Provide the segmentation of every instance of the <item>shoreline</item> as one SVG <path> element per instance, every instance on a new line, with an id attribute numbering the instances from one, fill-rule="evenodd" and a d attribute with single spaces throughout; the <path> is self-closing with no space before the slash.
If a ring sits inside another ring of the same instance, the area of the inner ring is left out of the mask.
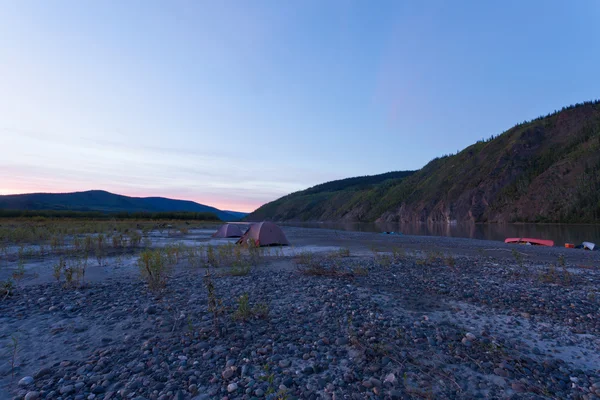
<path id="1" fill-rule="evenodd" d="M 223 303 L 216 330 L 206 285 L 206 269 L 183 256 L 173 266 L 163 291 L 150 291 L 133 263 L 117 267 L 110 265 L 90 267 L 107 273 L 80 288 L 65 289 L 53 281 L 27 284 L 0 304 L 0 342 L 4 348 L 16 334 L 20 344 L 14 382 L 8 358 L 0 360 L 0 399 L 9 396 L 54 399 L 193 399 L 312 398 L 474 398 L 596 398 L 600 393 L 600 252 L 566 252 L 562 249 L 513 246 L 502 243 L 461 238 L 409 236 L 386 236 L 373 233 L 282 227 L 293 246 L 285 248 L 268 248 L 249 270 L 232 269 L 230 260 L 210 269 L 216 296 Z M 153 237 L 158 247 L 184 240 L 196 246 L 211 243 L 209 231 L 191 231 L 187 237 Z M 34 381 L 19 386 L 18 382 L 28 375 Z M 246 294 L 247 307 L 240 306 Z"/>

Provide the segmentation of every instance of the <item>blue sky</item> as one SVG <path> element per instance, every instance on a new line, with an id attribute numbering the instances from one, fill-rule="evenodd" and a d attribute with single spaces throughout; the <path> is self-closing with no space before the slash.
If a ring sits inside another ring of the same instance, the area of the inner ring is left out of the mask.
<path id="1" fill-rule="evenodd" d="M 0 194 L 40 191 L 54 192 L 99 189 L 138 196 L 155 195 L 189 199 L 223 208 L 248 211 L 288 193 L 336 178 L 420 168 L 434 157 L 461 149 L 477 140 L 501 132 L 520 122 L 577 102 L 600 97 L 600 1 L 376 1 L 136 1 L 0 1 Z"/>

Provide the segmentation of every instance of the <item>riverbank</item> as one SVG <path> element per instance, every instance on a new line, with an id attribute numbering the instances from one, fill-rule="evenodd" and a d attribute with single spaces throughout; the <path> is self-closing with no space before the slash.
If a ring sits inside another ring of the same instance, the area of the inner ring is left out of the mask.
<path id="1" fill-rule="evenodd" d="M 337 398 L 598 398 L 600 394 L 600 252 L 507 245 L 497 242 L 441 237 L 389 236 L 367 233 L 284 227 L 292 247 L 270 250 L 256 259 L 253 268 L 239 270 L 224 264 L 210 270 L 210 281 L 205 276 L 207 269 L 181 257 L 171 269 L 165 288 L 153 293 L 140 278 L 132 253 L 130 262 L 117 266 L 107 259 L 86 285 L 72 290 L 39 276 L 53 261 L 40 265 L 36 278 L 24 279 L 13 295 L 0 302 L 0 342 L 5 352 L 0 362 L 0 378 L 4 395 L 20 398 L 81 399 Z M 183 240 L 189 246 L 220 244 L 209 239 L 209 232 L 191 231 L 186 238 L 153 238 L 155 248 Z M 12 353 L 13 338 L 17 339 L 17 351 Z"/>

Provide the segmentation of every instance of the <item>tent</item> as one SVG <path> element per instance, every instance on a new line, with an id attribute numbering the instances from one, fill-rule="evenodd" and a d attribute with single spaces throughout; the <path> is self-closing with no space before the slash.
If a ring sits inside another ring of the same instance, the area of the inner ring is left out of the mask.
<path id="1" fill-rule="evenodd" d="M 289 245 L 289 242 L 280 227 L 271 222 L 262 222 L 251 225 L 250 227 L 238 241 L 237 244 L 247 244 L 250 239 L 254 240 L 258 246 L 283 245 Z"/>
<path id="2" fill-rule="evenodd" d="M 240 237 L 243 235 L 242 231 L 241 230 L 237 225 L 233 224 L 223 224 L 212 236 L 212 237 L 217 238 Z"/>

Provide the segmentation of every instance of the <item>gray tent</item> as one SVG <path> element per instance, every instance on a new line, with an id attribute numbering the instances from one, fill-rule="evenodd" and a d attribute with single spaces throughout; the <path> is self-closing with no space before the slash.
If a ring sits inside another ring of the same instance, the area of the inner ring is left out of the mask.
<path id="1" fill-rule="evenodd" d="M 212 237 L 217 238 L 218 238 L 241 237 L 243 234 L 241 230 L 237 225 L 233 224 L 223 224 L 212 236 Z"/>

